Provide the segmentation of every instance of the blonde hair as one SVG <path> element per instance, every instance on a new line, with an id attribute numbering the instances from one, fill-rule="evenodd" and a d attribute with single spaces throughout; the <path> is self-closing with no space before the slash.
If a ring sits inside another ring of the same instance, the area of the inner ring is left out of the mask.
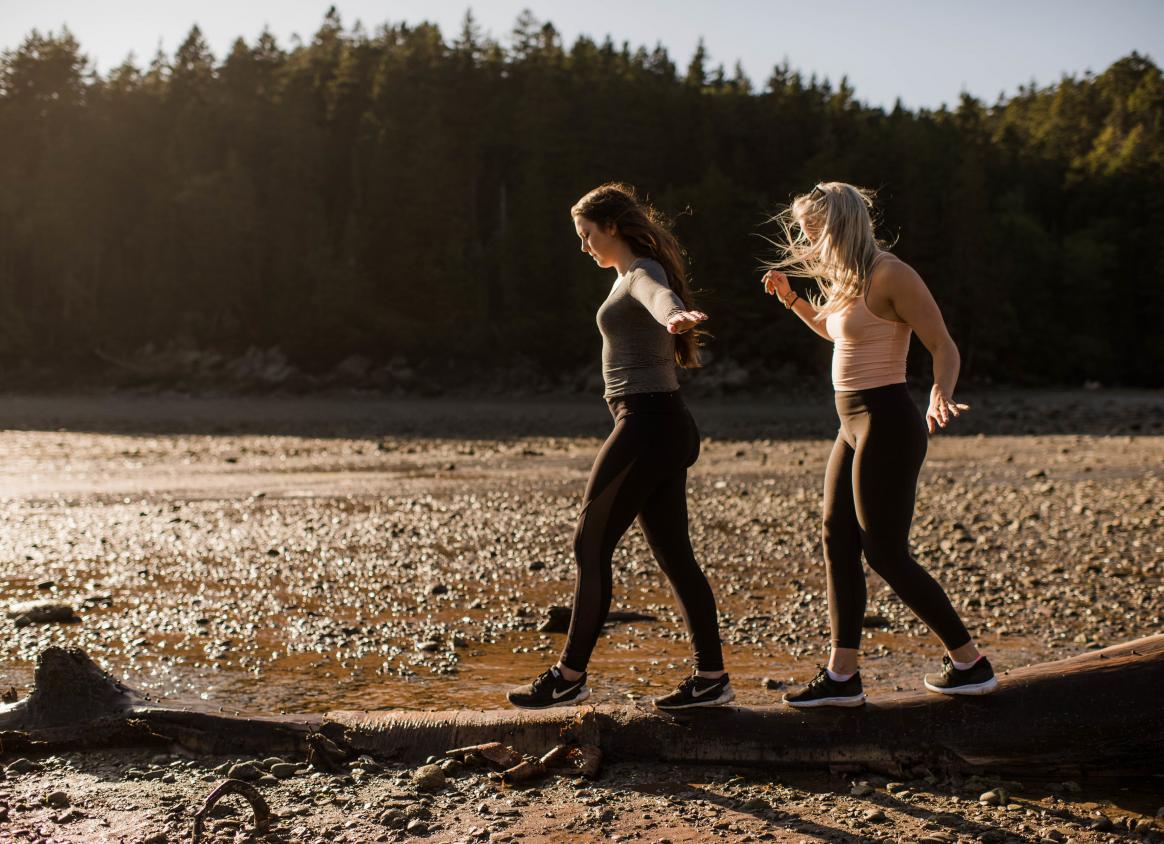
<path id="1" fill-rule="evenodd" d="M 854 299 L 863 295 L 868 271 L 882 244 L 876 239 L 870 210 L 875 196 L 872 191 L 841 182 L 823 182 L 816 185 L 810 193 L 797 196 L 789 206 L 771 219 L 780 229 L 777 240 L 768 239 L 777 250 L 776 260 L 766 264 L 767 268 L 816 279 L 820 296 L 814 299 L 818 320 L 844 308 Z M 810 238 L 805 229 L 815 232 L 815 238 Z"/>

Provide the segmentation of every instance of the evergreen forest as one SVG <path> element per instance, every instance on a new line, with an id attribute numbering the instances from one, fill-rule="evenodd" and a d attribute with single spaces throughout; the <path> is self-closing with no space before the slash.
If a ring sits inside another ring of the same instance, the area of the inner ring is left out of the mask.
<path id="1" fill-rule="evenodd" d="M 595 367 L 600 346 L 593 315 L 613 279 L 581 254 L 568 209 L 585 191 L 607 180 L 629 181 L 670 217 L 689 257 L 700 306 L 710 314 L 707 375 L 730 366 L 736 385 L 827 384 L 828 347 L 761 292 L 769 215 L 820 180 L 844 180 L 878 190 L 878 234 L 930 284 L 962 353 L 964 378 L 983 384 L 1164 386 L 1164 77 L 1150 58 L 1134 53 L 1105 68 L 1043 86 L 1026 85 L 992 103 L 951 92 L 952 105 L 936 110 L 872 107 L 856 99 L 851 81 L 810 78 L 781 63 L 762 81 L 715 63 L 704 47 L 680 60 L 663 46 L 581 38 L 566 44 L 553 25 L 524 12 L 500 41 L 485 36 L 470 14 L 453 34 L 429 25 L 347 26 L 332 9 L 312 36 L 281 45 L 269 32 L 216 58 L 196 27 L 174 53 L 96 73 L 73 34 L 32 32 L 0 55 L 0 366 L 81 375 L 153 354 L 194 350 L 228 356 L 272 348 L 303 373 L 404 365 L 452 387 L 515 370 L 540 383 L 572 386 Z M 913 372 L 924 377 L 928 359 L 915 348 Z"/>

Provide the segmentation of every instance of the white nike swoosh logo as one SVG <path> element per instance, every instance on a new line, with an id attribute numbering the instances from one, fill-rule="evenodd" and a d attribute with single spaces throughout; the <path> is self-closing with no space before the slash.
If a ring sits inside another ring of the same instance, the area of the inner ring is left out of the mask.
<path id="1" fill-rule="evenodd" d="M 555 700 L 561 699 L 562 697 L 580 687 L 582 685 L 581 681 L 573 686 L 564 690 L 559 693 L 558 691 L 552 691 L 552 698 Z"/>
<path id="2" fill-rule="evenodd" d="M 722 688 L 721 684 L 716 683 L 710 686 L 706 687 L 701 691 L 693 690 L 692 693 L 692 697 L 701 697 L 718 688 Z"/>

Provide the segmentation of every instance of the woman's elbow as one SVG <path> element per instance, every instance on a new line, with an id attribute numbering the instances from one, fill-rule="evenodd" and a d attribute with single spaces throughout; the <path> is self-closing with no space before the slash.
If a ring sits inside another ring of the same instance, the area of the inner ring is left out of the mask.
<path id="1" fill-rule="evenodd" d="M 948 336 L 941 341 L 931 350 L 931 354 L 935 361 L 940 361 L 952 366 L 956 367 L 960 365 L 960 355 L 957 344 Z"/>

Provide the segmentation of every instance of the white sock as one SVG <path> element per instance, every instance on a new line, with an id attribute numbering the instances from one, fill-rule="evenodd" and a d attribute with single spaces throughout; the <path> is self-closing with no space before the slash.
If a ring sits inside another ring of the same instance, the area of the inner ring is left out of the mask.
<path id="1" fill-rule="evenodd" d="M 852 678 L 856 672 L 845 674 L 840 674 L 835 672 L 831 669 L 826 669 L 829 678 L 836 682 L 845 682 Z"/>
<path id="2" fill-rule="evenodd" d="M 975 659 L 969 662 L 959 662 L 951 657 L 951 661 L 955 668 L 961 671 L 967 670 L 974 666 L 982 657 L 980 653 Z"/>

